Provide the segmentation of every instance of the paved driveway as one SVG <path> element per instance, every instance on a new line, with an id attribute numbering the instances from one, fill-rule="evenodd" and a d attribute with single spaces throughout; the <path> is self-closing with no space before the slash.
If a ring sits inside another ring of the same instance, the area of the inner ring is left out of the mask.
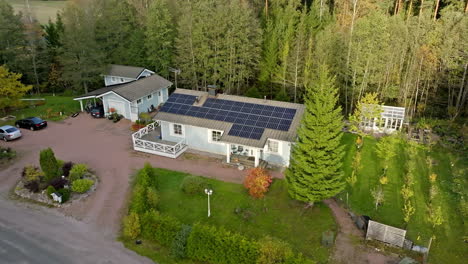
<path id="1" fill-rule="evenodd" d="M 4 192 L 11 188 L 19 179 L 22 168 L 28 164 L 38 165 L 39 151 L 47 147 L 52 147 L 58 159 L 88 164 L 101 179 L 98 190 L 85 200 L 73 204 L 68 207 L 59 209 L 63 214 L 73 217 L 97 228 L 105 235 L 113 238 L 118 231 L 121 217 L 124 212 L 125 202 L 129 192 L 129 186 L 130 176 L 146 162 L 150 162 L 153 166 L 157 167 L 189 172 L 195 174 L 240 183 L 245 173 L 229 167 L 223 167 L 220 163 L 207 160 L 192 159 L 194 160 L 172 159 L 133 151 L 129 128 L 131 123 L 127 120 L 123 120 L 115 124 L 105 119 L 94 119 L 85 114 L 81 114 L 76 118 L 70 118 L 60 123 L 50 122 L 46 129 L 35 131 L 22 130 L 24 136 L 19 140 L 5 143 L 1 142 L 1 146 L 10 146 L 18 151 L 20 158 L 11 166 L 0 172 L 0 192 Z M 276 177 L 281 177 L 281 174 L 277 173 Z"/>

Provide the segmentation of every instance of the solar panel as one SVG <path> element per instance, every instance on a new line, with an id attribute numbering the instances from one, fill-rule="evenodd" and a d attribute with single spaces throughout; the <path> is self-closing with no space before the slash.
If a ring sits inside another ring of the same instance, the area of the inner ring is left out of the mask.
<path id="1" fill-rule="evenodd" d="M 232 136 L 237 136 L 246 138 L 261 139 L 265 128 L 284 131 L 288 131 L 292 123 L 292 120 L 296 113 L 296 109 L 258 104 L 240 102 L 222 99 L 208 98 L 202 106 L 193 106 L 197 96 L 173 93 L 159 111 L 202 118 L 213 120 L 233 123 L 232 127 L 228 134 Z"/>

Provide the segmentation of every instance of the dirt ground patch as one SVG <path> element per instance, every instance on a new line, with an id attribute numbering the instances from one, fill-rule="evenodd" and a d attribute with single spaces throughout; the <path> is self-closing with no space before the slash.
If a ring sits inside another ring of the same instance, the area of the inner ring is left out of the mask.
<path id="1" fill-rule="evenodd" d="M 345 209 L 338 205 L 336 201 L 332 199 L 323 201 L 329 206 L 333 213 L 336 221 L 339 227 L 339 231 L 336 238 L 335 245 L 335 250 L 333 256 L 333 261 L 338 264 L 363 264 L 367 263 L 372 264 L 397 264 L 400 258 L 386 255 L 371 248 L 361 245 L 365 234 L 355 226 L 348 213 Z"/>

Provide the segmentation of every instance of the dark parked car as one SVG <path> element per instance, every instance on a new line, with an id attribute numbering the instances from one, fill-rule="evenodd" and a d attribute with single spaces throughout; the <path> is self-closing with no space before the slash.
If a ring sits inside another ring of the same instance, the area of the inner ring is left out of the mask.
<path id="1" fill-rule="evenodd" d="M 47 127 L 47 121 L 45 121 L 37 117 L 29 117 L 31 118 L 22 119 L 15 122 L 15 126 L 19 128 L 26 128 L 31 130 L 35 130 Z"/>
<path id="2" fill-rule="evenodd" d="M 5 141 L 14 140 L 12 139 L 20 138 L 22 135 L 19 129 L 16 128 L 12 126 L 7 125 L 5 126 L 0 127 L 0 139 L 2 139 Z"/>
<path id="3" fill-rule="evenodd" d="M 90 112 L 91 116 L 92 116 L 96 118 L 103 118 L 104 116 L 104 111 L 103 107 L 96 107 L 92 109 L 91 110 Z"/>

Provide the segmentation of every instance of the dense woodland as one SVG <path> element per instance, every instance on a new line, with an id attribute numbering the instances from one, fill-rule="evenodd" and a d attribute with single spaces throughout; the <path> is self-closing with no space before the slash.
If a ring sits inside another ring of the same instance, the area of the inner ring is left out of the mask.
<path id="1" fill-rule="evenodd" d="M 179 88 L 204 89 L 209 85 L 215 85 L 226 93 L 303 103 L 307 69 L 326 65 L 335 79 L 335 85 L 339 90 L 339 101 L 346 116 L 351 113 L 356 102 L 367 92 L 377 92 L 380 100 L 386 104 L 407 107 L 410 116 L 454 119 L 467 117 L 468 23 L 468 2 L 461 0 L 199 0 L 70 0 L 66 8 L 46 25 L 39 25 L 33 14 L 25 13 L 16 14 L 5 0 L 0 0 L 0 64 L 4 64 L 11 71 L 23 74 L 22 82 L 34 85 L 32 93 L 53 92 L 81 93 L 102 87 L 101 75 L 107 64 L 112 63 L 146 67 L 174 81 L 175 75 L 174 69 L 180 69 L 177 79 Z"/>

